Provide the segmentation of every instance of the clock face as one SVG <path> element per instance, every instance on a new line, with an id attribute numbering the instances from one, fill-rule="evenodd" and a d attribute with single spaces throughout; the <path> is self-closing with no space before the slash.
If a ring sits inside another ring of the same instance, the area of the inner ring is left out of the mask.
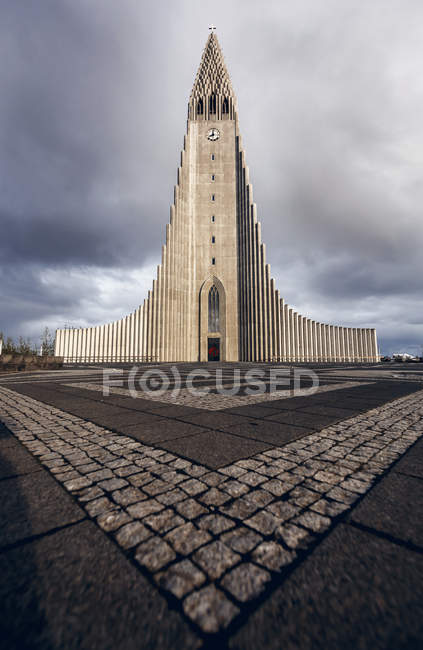
<path id="1" fill-rule="evenodd" d="M 215 128 L 213 128 L 209 130 L 207 134 L 207 138 L 211 141 L 215 141 L 219 139 L 220 135 L 219 130 Z"/>

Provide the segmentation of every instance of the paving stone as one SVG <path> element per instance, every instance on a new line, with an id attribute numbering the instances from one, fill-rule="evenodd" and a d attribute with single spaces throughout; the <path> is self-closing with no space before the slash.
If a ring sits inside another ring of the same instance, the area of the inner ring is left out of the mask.
<path id="1" fill-rule="evenodd" d="M 353 493 L 338 486 L 328 492 L 326 495 L 328 498 L 350 505 L 360 497 L 357 493 Z"/>
<path id="2" fill-rule="evenodd" d="M 204 632 L 209 634 L 217 632 L 226 628 L 239 612 L 239 609 L 219 590 L 214 585 L 210 585 L 195 592 L 187 597 L 184 602 L 183 607 L 185 614 L 199 626 Z"/>
<path id="3" fill-rule="evenodd" d="M 116 469 L 114 469 L 114 473 L 119 477 L 128 477 L 134 474 L 136 474 L 142 472 L 142 469 L 137 466 L 133 464 L 129 464 L 126 466 L 120 467 Z"/>
<path id="4" fill-rule="evenodd" d="M 230 500 L 230 496 L 217 488 L 210 488 L 207 492 L 203 493 L 198 497 L 200 501 L 206 505 L 211 506 L 209 505 L 216 506 L 220 506 Z"/>
<path id="5" fill-rule="evenodd" d="M 247 472 L 247 470 L 242 467 L 240 467 L 237 465 L 230 465 L 226 467 L 224 467 L 219 469 L 219 472 L 223 473 L 229 476 L 234 478 L 238 478 L 239 477 Z"/>
<path id="6" fill-rule="evenodd" d="M 176 510 L 186 519 L 193 519 L 200 515 L 209 512 L 203 506 L 193 499 L 186 499 L 180 502 L 175 505 Z"/>
<path id="7" fill-rule="evenodd" d="M 270 574 L 266 571 L 258 567 L 251 563 L 245 563 L 234 569 L 223 578 L 222 582 L 222 586 L 226 589 L 240 602 L 246 602 L 258 597 L 265 588 L 270 579 Z"/>
<path id="8" fill-rule="evenodd" d="M 255 487 L 266 481 L 266 477 L 253 471 L 249 471 L 239 477 L 239 481 L 244 483 L 252 487 Z"/>
<path id="9" fill-rule="evenodd" d="M 125 525 L 115 534 L 116 539 L 120 546 L 126 549 L 132 548 L 141 542 L 151 537 L 152 533 L 140 522 L 136 521 Z"/>
<path id="10" fill-rule="evenodd" d="M 275 539 L 281 539 L 290 549 L 306 548 L 312 540 L 312 536 L 304 529 L 289 523 L 285 523 L 278 527 L 275 532 Z"/>
<path id="11" fill-rule="evenodd" d="M 77 493 L 77 499 L 83 503 L 93 500 L 104 495 L 104 491 L 96 485 L 92 487 L 84 488 Z"/>
<path id="12" fill-rule="evenodd" d="M 252 557 L 254 561 L 268 569 L 275 572 L 281 571 L 283 567 L 290 565 L 296 557 L 296 553 L 292 551 L 288 551 L 274 541 L 267 541 L 260 544 L 252 553 Z"/>
<path id="13" fill-rule="evenodd" d="M 228 518 L 217 514 L 211 514 L 200 517 L 196 523 L 199 528 L 206 530 L 216 535 L 226 531 L 231 528 L 236 524 Z"/>
<path id="14" fill-rule="evenodd" d="M 84 477 L 80 477 L 82 478 L 76 478 L 65 482 L 64 485 L 65 488 L 70 491 L 76 491 L 89 486 L 92 485 L 92 481 Z"/>
<path id="15" fill-rule="evenodd" d="M 98 486 L 104 490 L 109 492 L 113 491 L 118 490 L 128 485 L 128 483 L 125 479 L 119 478 L 112 478 L 98 483 Z"/>
<path id="16" fill-rule="evenodd" d="M 170 592 L 175 596 L 180 599 L 202 585 L 205 581 L 206 577 L 202 571 L 192 563 L 188 558 L 172 565 L 165 571 L 157 574 L 155 578 L 160 587 Z"/>
<path id="17" fill-rule="evenodd" d="M 289 496 L 289 501 L 299 506 L 304 507 L 308 506 L 319 499 L 320 495 L 315 492 L 302 487 L 303 486 L 298 486 L 292 490 Z"/>
<path id="18" fill-rule="evenodd" d="M 88 463 L 90 464 L 82 465 L 78 466 L 78 471 L 82 474 L 86 474 L 101 469 L 101 465 L 97 463 Z"/>
<path id="19" fill-rule="evenodd" d="M 185 499 L 186 499 L 186 494 L 182 491 L 177 488 L 167 492 L 157 495 L 157 500 L 161 503 L 167 506 L 175 504 Z"/>
<path id="20" fill-rule="evenodd" d="M 146 495 L 137 488 L 129 486 L 113 492 L 111 496 L 115 502 L 123 506 L 127 506 L 138 502 L 147 499 Z"/>
<path id="21" fill-rule="evenodd" d="M 349 478 L 338 485 L 343 489 L 346 489 L 352 492 L 356 492 L 358 494 L 364 494 L 370 489 L 371 485 L 371 481 L 365 482 L 353 478 Z"/>
<path id="22" fill-rule="evenodd" d="M 215 487 L 223 482 L 227 480 L 227 477 L 217 472 L 210 472 L 203 474 L 201 480 L 205 482 L 209 487 Z"/>
<path id="23" fill-rule="evenodd" d="M 321 499 L 310 506 L 310 509 L 324 515 L 331 517 L 335 517 L 341 514 L 350 508 L 349 504 L 344 504 L 339 502 L 327 500 L 328 499 Z"/>
<path id="24" fill-rule="evenodd" d="M 77 479 L 81 478 L 81 475 L 76 471 L 68 471 L 70 472 L 65 472 L 61 473 L 61 472 L 55 474 L 55 477 L 58 481 L 63 482 L 68 481 L 73 479 Z"/>
<path id="25" fill-rule="evenodd" d="M 153 514 L 148 516 L 144 518 L 143 523 L 147 524 L 151 528 L 155 531 L 161 533 L 167 532 L 173 528 L 180 526 L 185 523 L 183 518 L 170 509 L 165 509 L 167 510 L 163 510 L 157 514 Z"/>
<path id="26" fill-rule="evenodd" d="M 296 525 L 298 524 L 316 533 L 322 533 L 330 527 L 331 523 L 330 518 L 324 516 L 309 510 L 299 515 L 299 516 L 292 520 L 292 523 Z"/>
<path id="27" fill-rule="evenodd" d="M 231 517 L 242 520 L 252 515 L 258 508 L 255 504 L 246 500 L 246 497 L 241 497 L 232 503 L 228 505 L 223 505 L 220 510 L 225 514 Z"/>
<path id="28" fill-rule="evenodd" d="M 160 479 L 156 479 L 143 486 L 143 491 L 147 493 L 147 494 L 151 496 L 155 496 L 162 493 L 167 491 L 173 487 L 172 485 Z"/>
<path id="29" fill-rule="evenodd" d="M 278 525 L 280 525 L 281 521 L 271 513 L 264 511 L 260 511 L 250 518 L 245 521 L 247 525 L 253 528 L 263 535 L 271 535 Z"/>
<path id="30" fill-rule="evenodd" d="M 227 546 L 238 553 L 245 554 L 249 552 L 263 540 L 262 536 L 243 526 L 241 526 L 224 534 L 220 537 L 221 541 Z"/>
<path id="31" fill-rule="evenodd" d="M 271 513 L 282 521 L 286 521 L 290 519 L 299 514 L 300 508 L 295 506 L 289 502 L 283 501 L 278 501 L 271 504 L 266 507 L 266 511 Z"/>
<path id="32" fill-rule="evenodd" d="M 268 481 L 261 484 L 261 488 L 268 491 L 275 496 L 279 497 L 285 494 L 293 489 L 294 485 L 290 483 L 276 479 L 272 479 Z"/>
<path id="33" fill-rule="evenodd" d="M 128 514 L 123 511 L 113 511 L 101 515 L 97 518 L 97 522 L 100 527 L 107 532 L 115 531 L 123 525 L 128 523 L 132 521 Z"/>
<path id="34" fill-rule="evenodd" d="M 186 475 L 181 472 L 179 472 L 175 470 L 167 470 L 161 474 L 161 478 L 165 481 L 172 484 L 172 485 L 176 485 L 180 482 L 186 480 Z"/>
<path id="35" fill-rule="evenodd" d="M 100 497 L 100 498 L 87 502 L 84 506 L 90 516 L 95 517 L 104 513 L 117 509 L 116 505 L 106 497 Z"/>
<path id="36" fill-rule="evenodd" d="M 152 513 L 158 512 L 164 508 L 163 504 L 154 499 L 148 499 L 150 500 L 140 502 L 132 505 L 128 506 L 127 510 L 132 517 L 140 519 Z"/>
<path id="37" fill-rule="evenodd" d="M 179 484 L 179 487 L 183 490 L 190 496 L 195 496 L 203 492 L 208 489 L 208 486 L 196 479 L 191 479 Z"/>
<path id="38" fill-rule="evenodd" d="M 164 540 L 159 537 L 153 537 L 138 546 L 135 554 L 135 558 L 137 562 L 148 569 L 153 572 L 157 571 L 176 558 L 176 555 L 172 548 Z"/>
<path id="39" fill-rule="evenodd" d="M 153 476 L 148 472 L 142 472 L 132 475 L 128 477 L 128 481 L 135 487 L 141 487 L 147 484 L 153 480 Z"/>
<path id="40" fill-rule="evenodd" d="M 325 471 L 319 470 L 314 476 L 315 481 L 320 481 L 326 483 L 332 484 L 336 484 L 340 482 L 340 478 L 339 475 L 333 473 L 327 470 Z"/>
<path id="41" fill-rule="evenodd" d="M 206 531 L 198 529 L 190 522 L 176 528 L 167 534 L 165 538 L 172 546 L 176 551 L 182 555 L 187 555 L 191 553 L 196 549 L 209 541 L 212 537 Z"/>
<path id="42" fill-rule="evenodd" d="M 246 497 L 246 500 L 254 504 L 259 507 L 263 507 L 270 503 L 270 502 L 274 500 L 274 496 L 268 492 L 264 490 L 260 489 L 255 489 L 257 490 L 250 491 Z"/>
<path id="43" fill-rule="evenodd" d="M 226 570 L 234 565 L 241 559 L 240 555 L 234 552 L 227 546 L 218 540 L 203 547 L 196 552 L 193 557 L 194 561 L 206 572 L 210 579 L 214 580 L 220 577 Z"/>
<path id="44" fill-rule="evenodd" d="M 241 460 L 235 463 L 238 467 L 249 470 L 254 470 L 260 467 L 263 463 L 263 462 L 252 459 L 244 459 L 246 460 Z"/>
<path id="45" fill-rule="evenodd" d="M 111 469 L 103 469 L 93 472 L 90 473 L 86 476 L 89 480 L 98 482 L 103 480 L 110 479 L 114 478 L 114 475 Z"/>
<path id="46" fill-rule="evenodd" d="M 229 494 L 232 498 L 237 498 L 251 491 L 249 486 L 240 482 L 236 480 L 227 480 L 221 487 L 221 489 Z"/>

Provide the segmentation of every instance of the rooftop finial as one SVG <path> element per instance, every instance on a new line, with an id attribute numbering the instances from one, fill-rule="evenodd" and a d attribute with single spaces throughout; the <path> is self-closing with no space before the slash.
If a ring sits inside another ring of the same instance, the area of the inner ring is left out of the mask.
<path id="1" fill-rule="evenodd" d="M 211 31 L 212 34 L 216 29 L 216 27 L 212 24 L 213 25 L 209 26 L 209 30 Z"/>

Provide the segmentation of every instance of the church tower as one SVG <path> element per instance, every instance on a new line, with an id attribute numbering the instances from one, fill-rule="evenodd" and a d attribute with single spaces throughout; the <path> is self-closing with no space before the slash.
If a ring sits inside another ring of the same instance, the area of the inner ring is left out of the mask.
<path id="1" fill-rule="evenodd" d="M 287 305 L 277 291 L 267 263 L 239 130 L 237 101 L 216 35 L 212 31 L 207 41 L 189 100 L 187 128 L 174 194 L 162 257 L 152 289 L 141 306 L 130 315 L 114 323 L 97 327 L 57 330 L 55 352 L 67 361 L 110 362 L 169 361 L 276 361 L 295 362 L 378 361 L 376 333 L 374 329 L 349 328 L 323 324 L 302 316 Z"/>

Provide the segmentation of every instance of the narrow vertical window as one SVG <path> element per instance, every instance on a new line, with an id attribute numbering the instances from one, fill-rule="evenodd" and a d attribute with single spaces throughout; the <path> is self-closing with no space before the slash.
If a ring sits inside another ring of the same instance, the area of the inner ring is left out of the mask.
<path id="1" fill-rule="evenodd" d="M 215 154 L 211 154 L 211 160 L 214 161 L 215 159 Z"/>
<path id="2" fill-rule="evenodd" d="M 212 94 L 210 98 L 209 105 L 209 110 L 210 114 L 215 114 L 216 112 L 216 95 L 214 94 Z"/>
<path id="3" fill-rule="evenodd" d="M 212 174 L 211 179 L 213 181 L 215 181 L 215 176 L 216 175 Z"/>
<path id="4" fill-rule="evenodd" d="M 197 113 L 198 115 L 202 115 L 203 113 L 203 101 L 201 98 L 198 102 L 197 107 Z"/>
<path id="5" fill-rule="evenodd" d="M 228 114 L 229 112 L 229 103 L 227 98 L 226 97 L 223 101 L 222 108 L 222 114 Z"/>
<path id="6" fill-rule="evenodd" d="M 212 265 L 215 265 L 215 259 L 213 256 L 212 261 Z"/>
<path id="7" fill-rule="evenodd" d="M 209 291 L 208 300 L 208 332 L 220 332 L 219 315 L 219 294 L 217 289 L 214 284 Z"/>
<path id="8" fill-rule="evenodd" d="M 211 220 L 213 222 L 215 222 L 215 217 L 216 216 L 212 215 Z"/>
<path id="9" fill-rule="evenodd" d="M 212 236 L 212 244 L 216 243 L 215 242 L 215 236 Z"/>
<path id="10" fill-rule="evenodd" d="M 213 201 L 215 201 L 215 196 L 216 195 L 212 194 L 211 199 Z"/>

